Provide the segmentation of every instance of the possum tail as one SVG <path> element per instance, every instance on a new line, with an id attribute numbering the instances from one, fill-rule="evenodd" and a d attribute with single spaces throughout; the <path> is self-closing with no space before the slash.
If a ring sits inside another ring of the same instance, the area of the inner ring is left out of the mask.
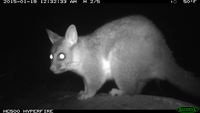
<path id="1" fill-rule="evenodd" d="M 179 88 L 183 91 L 198 98 L 200 98 L 200 79 L 194 76 L 193 73 L 186 71 L 180 67 L 176 65 L 174 69 L 174 67 L 171 67 L 173 71 L 172 71 L 169 73 L 168 74 L 166 77 L 166 78 L 169 82 L 173 84 Z"/>

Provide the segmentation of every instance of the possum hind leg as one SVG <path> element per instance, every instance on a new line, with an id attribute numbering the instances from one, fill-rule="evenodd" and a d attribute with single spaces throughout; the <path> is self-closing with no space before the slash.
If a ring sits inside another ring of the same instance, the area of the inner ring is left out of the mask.
<path id="1" fill-rule="evenodd" d="M 119 69 L 112 74 L 116 74 L 114 76 L 114 80 L 119 89 L 120 90 L 114 89 L 112 89 L 110 93 L 112 96 L 125 94 L 132 95 L 138 94 L 141 93 L 142 88 L 144 87 L 148 79 L 144 77 L 142 77 L 146 74 L 144 70 L 143 71 L 141 70 L 137 70 L 135 67 L 134 69 L 131 65 L 128 69 L 126 65 L 126 68 L 123 68 L 125 66 L 119 66 L 121 67 L 124 69 Z"/>
<path id="2" fill-rule="evenodd" d="M 119 96 L 125 94 L 131 95 L 140 94 L 142 90 L 146 83 L 146 81 L 144 80 L 132 80 L 124 82 L 123 80 L 115 80 L 117 85 L 119 89 L 114 88 L 109 92 L 111 96 Z"/>

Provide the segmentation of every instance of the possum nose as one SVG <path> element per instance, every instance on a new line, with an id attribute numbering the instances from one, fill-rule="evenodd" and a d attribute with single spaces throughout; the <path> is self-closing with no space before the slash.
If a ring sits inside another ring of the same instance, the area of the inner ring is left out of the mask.
<path id="1" fill-rule="evenodd" d="M 51 67 L 50 65 L 50 70 L 54 72 L 56 71 L 56 68 L 53 64 Z"/>
<path id="2" fill-rule="evenodd" d="M 60 72 L 64 70 L 61 70 L 61 65 L 60 64 L 58 65 L 51 65 L 50 70 L 56 74 L 60 73 Z"/>

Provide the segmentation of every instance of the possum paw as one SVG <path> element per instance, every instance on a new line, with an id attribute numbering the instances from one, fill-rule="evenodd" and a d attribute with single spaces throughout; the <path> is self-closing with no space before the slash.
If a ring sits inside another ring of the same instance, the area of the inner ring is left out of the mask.
<path id="1" fill-rule="evenodd" d="M 85 100 L 94 96 L 94 94 L 90 94 L 81 92 L 82 94 L 79 93 L 79 95 L 78 99 L 81 100 Z"/>
<path id="2" fill-rule="evenodd" d="M 121 96 L 124 92 L 123 91 L 119 89 L 114 88 L 108 93 L 112 96 Z"/>
<path id="3" fill-rule="evenodd" d="M 85 90 L 81 90 L 78 94 L 79 96 L 85 93 Z"/>
<path id="4" fill-rule="evenodd" d="M 91 93 L 89 93 L 84 90 L 83 90 L 79 92 L 78 97 L 79 100 L 85 100 L 94 96 L 94 93 L 89 92 Z"/>

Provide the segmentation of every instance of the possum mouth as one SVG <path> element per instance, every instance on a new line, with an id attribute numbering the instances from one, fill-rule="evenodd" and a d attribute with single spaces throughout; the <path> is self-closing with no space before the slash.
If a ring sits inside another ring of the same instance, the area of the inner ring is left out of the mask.
<path id="1" fill-rule="evenodd" d="M 54 74 L 60 74 L 66 71 L 67 71 L 67 69 L 63 67 L 60 67 L 58 68 L 54 70 L 53 69 Z"/>
<path id="2" fill-rule="evenodd" d="M 56 71 L 54 71 L 54 74 L 60 74 L 66 72 L 64 71 L 68 71 L 67 70 L 63 68 L 64 69 L 60 69 Z"/>
<path id="3" fill-rule="evenodd" d="M 73 69 L 77 70 L 76 69 L 79 65 L 79 63 L 77 62 L 68 62 L 70 63 L 65 63 L 67 64 L 63 67 L 57 68 L 59 69 L 53 70 L 54 75 L 55 74 L 60 74 L 70 70 L 75 70 Z"/>

